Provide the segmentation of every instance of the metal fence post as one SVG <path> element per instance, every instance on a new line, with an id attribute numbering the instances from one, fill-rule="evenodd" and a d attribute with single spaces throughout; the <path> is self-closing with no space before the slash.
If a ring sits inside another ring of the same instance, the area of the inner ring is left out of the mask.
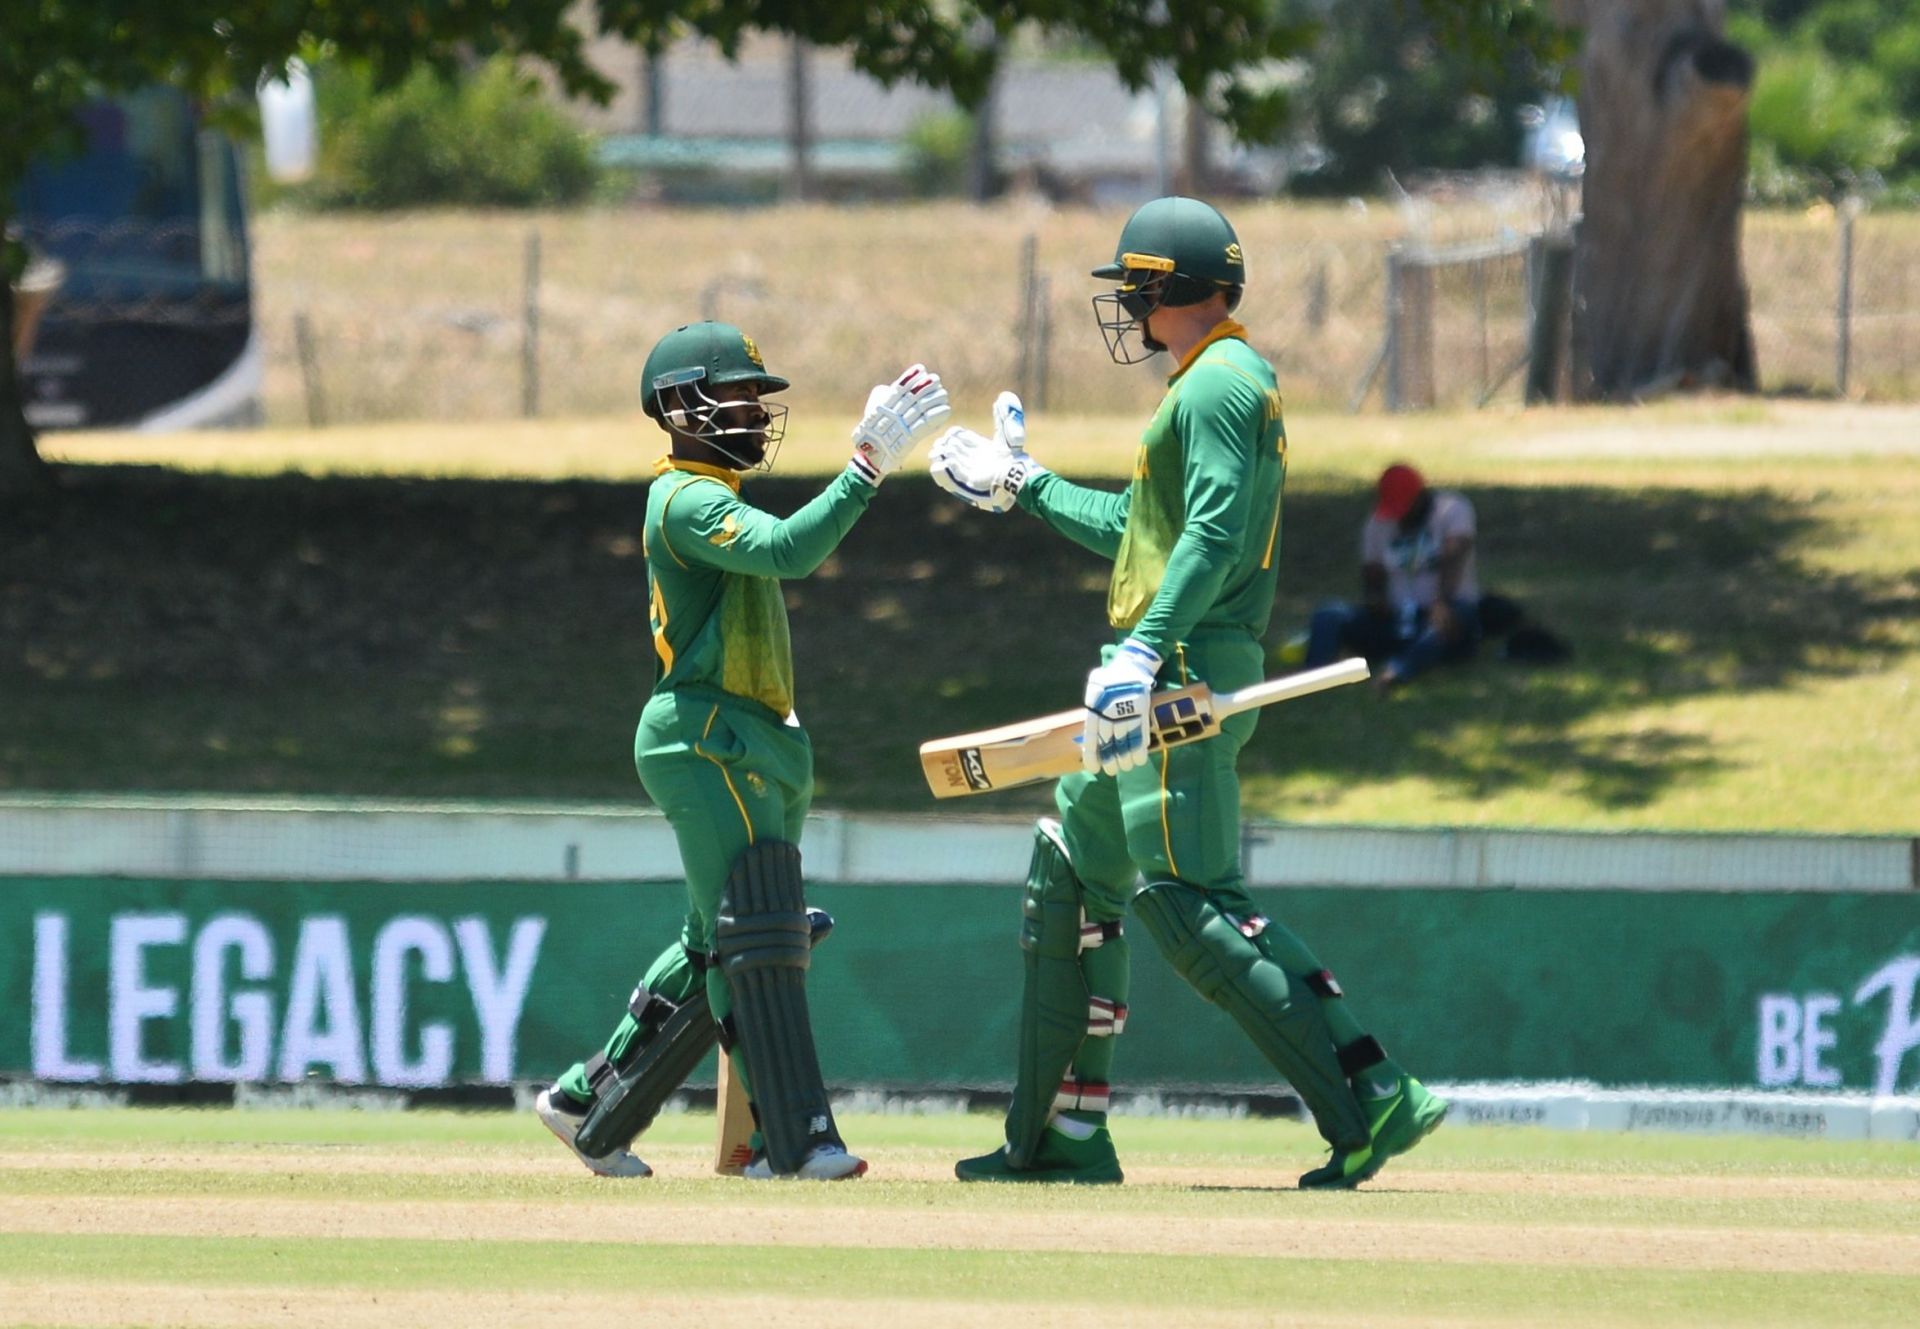
<path id="1" fill-rule="evenodd" d="M 1036 341 L 1036 287 L 1037 235 L 1030 233 L 1023 238 L 1019 262 L 1020 300 L 1017 328 L 1017 360 L 1014 376 L 1018 391 L 1024 401 L 1031 394 L 1033 383 L 1032 367 Z"/>
<path id="2" fill-rule="evenodd" d="M 307 312 L 301 309 L 294 314 L 294 335 L 297 357 L 300 365 L 307 417 L 311 428 L 323 427 L 327 421 L 316 349 Z"/>
<path id="3" fill-rule="evenodd" d="M 522 416 L 532 418 L 539 414 L 539 355 L 538 351 L 540 263 L 541 240 L 539 231 L 535 229 L 528 234 L 525 246 L 522 365 Z"/>
<path id="4" fill-rule="evenodd" d="M 1385 361 L 1384 404 L 1389 413 L 1404 410 L 1400 305 L 1401 299 L 1402 257 L 1397 247 L 1387 253 L 1385 276 L 1385 328 L 1383 336 L 1383 357 Z"/>
<path id="5" fill-rule="evenodd" d="M 1399 410 L 1431 409 L 1437 404 L 1434 343 L 1436 271 L 1429 254 L 1414 255 L 1400 254 L 1396 270 L 1394 357 L 1395 380 Z"/>
<path id="6" fill-rule="evenodd" d="M 1535 237 L 1530 246 L 1528 268 L 1531 315 L 1528 339 L 1529 357 L 1524 399 L 1528 405 L 1554 402 L 1560 395 L 1565 332 L 1571 312 L 1574 247 L 1570 235 L 1549 234 Z"/>
<path id="7" fill-rule="evenodd" d="M 1044 411 L 1047 407 L 1049 390 L 1049 371 L 1051 336 L 1051 310 L 1050 277 L 1043 275 L 1037 279 L 1035 291 L 1034 320 L 1035 321 L 1033 391 L 1031 400 L 1026 403 L 1035 409 Z"/>
<path id="8" fill-rule="evenodd" d="M 1305 318 L 1308 328 L 1317 332 L 1324 328 L 1328 320 L 1329 302 L 1329 276 L 1327 261 L 1322 257 L 1314 266 L 1307 281 Z"/>
<path id="9" fill-rule="evenodd" d="M 1836 394 L 1843 398 L 1848 395 L 1850 371 L 1852 295 L 1854 258 L 1854 228 L 1858 207 L 1858 199 L 1849 197 L 1839 209 L 1839 242 L 1836 311 Z"/>
<path id="10" fill-rule="evenodd" d="M 1490 363 L 1488 292 L 1485 259 L 1475 259 L 1471 268 L 1478 338 L 1478 389 L 1476 400 L 1484 402 L 1489 395 Z"/>

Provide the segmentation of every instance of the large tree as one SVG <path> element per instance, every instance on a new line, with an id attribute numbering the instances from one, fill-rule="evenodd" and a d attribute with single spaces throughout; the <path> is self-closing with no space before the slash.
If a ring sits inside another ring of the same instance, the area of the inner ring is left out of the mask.
<path id="1" fill-rule="evenodd" d="M 1747 107 L 1755 66 L 1745 51 L 1724 39 L 1725 0 L 1557 0 L 1560 16 L 1584 32 L 1577 65 L 1579 110 L 1586 151 L 1583 206 L 1574 263 L 1573 375 L 1575 396 L 1589 400 L 1625 400 L 1651 389 L 1698 384 L 1754 390 L 1757 380 L 1748 298 L 1740 255 L 1740 216 L 1747 170 Z"/>
<path id="2" fill-rule="evenodd" d="M 965 104 L 976 105 L 989 86 L 1000 35 L 1024 23 L 1077 39 L 1102 53 L 1130 85 L 1143 87 L 1162 66 L 1241 135 L 1271 138 L 1285 117 L 1285 93 L 1266 73 L 1272 63 L 1307 51 L 1314 31 L 1272 0 L 810 0 L 802 5 L 779 0 L 166 0 L 112 5 L 70 0 L 25 0 L 27 13 L 10 15 L 0 50 L 0 224 L 4 224 L 30 158 L 58 147 L 82 105 L 93 97 L 157 82 L 171 84 L 213 104 L 244 99 L 264 72 L 276 71 L 292 54 L 317 50 L 369 63 L 382 83 L 394 83 L 423 62 L 449 70 L 471 56 L 497 53 L 545 62 L 572 96 L 606 97 L 612 90 L 584 60 L 582 25 L 658 52 L 684 34 L 700 34 L 730 53 L 752 32 L 782 33 L 849 51 L 855 65 L 887 82 L 910 79 L 949 89 Z M 1464 47 L 1487 50 L 1536 37 L 1542 27 L 1533 0 L 1407 0 L 1433 16 Z M 0 279 L 0 494 L 32 488 L 45 476 L 21 404 L 12 360 L 11 303 Z"/>

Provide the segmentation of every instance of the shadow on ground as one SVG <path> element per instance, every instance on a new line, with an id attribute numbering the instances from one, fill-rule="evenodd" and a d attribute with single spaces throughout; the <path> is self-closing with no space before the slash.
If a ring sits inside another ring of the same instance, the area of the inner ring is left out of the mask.
<path id="1" fill-rule="evenodd" d="M 0 521 L 0 787 L 174 789 L 551 798 L 638 798 L 630 760 L 632 726 L 650 681 L 639 484 L 218 477 L 127 467 L 77 467 L 55 498 Z M 1920 620 L 1920 581 L 1831 574 L 1806 559 L 1825 529 L 1808 506 L 1770 493 L 1476 487 L 1486 586 L 1515 596 L 1575 644 L 1573 664 L 1534 672 L 1492 661 L 1437 677 L 1385 707 L 1357 689 L 1300 704 L 1260 730 L 1242 767 L 1250 773 L 1315 773 L 1339 783 L 1422 776 L 1469 795 L 1492 794 L 1571 770 L 1595 806 L 1635 807 L 1717 764 L 1710 742 L 1697 734 L 1643 728 L 1628 742 L 1582 738 L 1582 721 L 1657 700 L 1868 670 L 1889 656 L 1899 627 Z M 917 477 L 894 480 L 820 575 L 789 586 L 803 717 L 815 737 L 823 804 L 927 810 L 915 753 L 919 740 L 1071 706 L 1104 632 L 1105 565 L 1019 513 L 998 519 L 959 508 Z M 1356 486 L 1289 494 L 1273 640 L 1301 625 L 1317 600 L 1349 590 L 1365 493 Z M 772 478 L 749 486 L 763 507 L 789 512 L 818 490 L 818 481 Z M 980 801 L 982 812 L 1036 805 L 1031 792 Z"/>

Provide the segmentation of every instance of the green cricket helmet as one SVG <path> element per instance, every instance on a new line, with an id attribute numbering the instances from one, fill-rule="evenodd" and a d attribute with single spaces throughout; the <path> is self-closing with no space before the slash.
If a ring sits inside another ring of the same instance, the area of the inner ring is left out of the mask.
<path id="1" fill-rule="evenodd" d="M 1093 270 L 1093 277 L 1118 281 L 1114 291 L 1093 297 L 1096 317 L 1112 357 L 1117 363 L 1134 363 L 1166 348 L 1147 335 L 1146 319 L 1156 308 L 1197 305 L 1217 292 L 1225 294 L 1229 312 L 1238 305 L 1244 286 L 1244 256 L 1233 228 L 1222 214 L 1202 200 L 1177 196 L 1154 199 L 1135 211 L 1122 229 L 1113 260 Z M 1137 331 L 1146 354 L 1135 354 L 1126 343 L 1128 334 Z"/>
<path id="2" fill-rule="evenodd" d="M 649 353 L 641 374 L 641 399 L 644 412 L 669 430 L 704 442 L 742 469 L 769 469 L 785 430 L 787 409 L 784 405 L 734 400 L 723 390 L 743 384 L 755 386 L 761 396 L 789 388 L 789 379 L 768 372 L 754 340 L 735 326 L 709 320 L 683 325 L 664 336 Z"/>

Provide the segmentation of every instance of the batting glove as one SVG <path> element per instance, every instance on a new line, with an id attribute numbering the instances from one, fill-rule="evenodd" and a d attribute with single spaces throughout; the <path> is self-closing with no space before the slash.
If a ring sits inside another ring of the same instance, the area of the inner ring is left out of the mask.
<path id="1" fill-rule="evenodd" d="M 1089 672 L 1084 700 L 1088 712 L 1083 733 L 1082 760 L 1085 770 L 1113 775 L 1144 763 L 1147 758 L 1152 691 L 1162 657 L 1136 639 L 1128 637 L 1106 663 Z"/>
<path id="2" fill-rule="evenodd" d="M 995 432 L 990 440 L 957 425 L 938 441 L 929 455 L 929 468 L 938 487 L 983 510 L 1001 514 L 1012 507 L 1023 484 L 1047 470 L 1025 453 L 1026 432 L 1023 406 L 1015 394 L 1003 391 L 994 403 Z"/>
<path id="3" fill-rule="evenodd" d="M 849 465 L 864 479 L 877 487 L 884 476 L 896 469 L 917 444 L 940 428 L 951 413 L 948 395 L 938 376 L 915 363 L 891 383 L 877 386 L 871 392 L 862 419 L 853 431 L 854 453 Z"/>

